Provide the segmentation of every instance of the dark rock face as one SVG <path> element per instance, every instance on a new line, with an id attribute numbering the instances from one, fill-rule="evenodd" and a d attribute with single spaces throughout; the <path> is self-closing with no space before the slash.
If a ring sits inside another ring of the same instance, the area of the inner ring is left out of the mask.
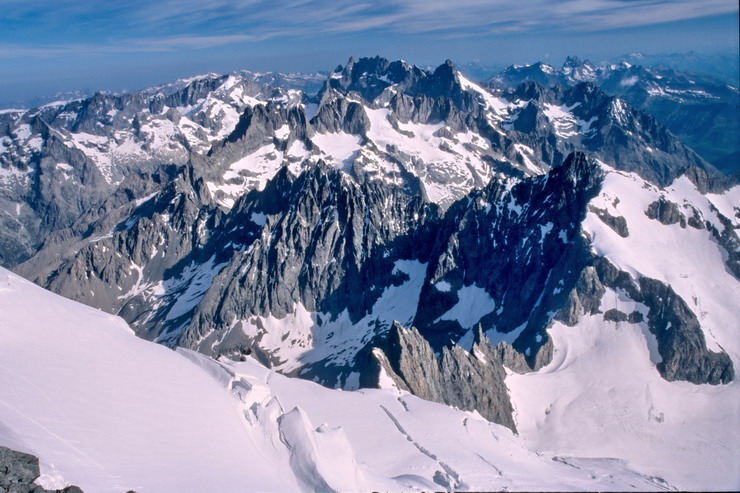
<path id="1" fill-rule="evenodd" d="M 493 348 L 479 330 L 471 351 L 469 352 L 457 346 L 443 348 L 441 355 L 435 356 L 428 342 L 415 328 L 406 329 L 395 323 L 389 335 L 385 351 L 377 353 L 376 357 L 379 364 L 401 389 L 407 390 L 424 399 L 455 406 L 464 410 L 476 410 L 485 418 L 516 431 L 512 415 L 512 408 L 504 381 L 505 373 L 500 352 Z"/>
<path id="2" fill-rule="evenodd" d="M 230 264 L 213 282 L 222 289 L 208 291 L 179 343 L 189 348 L 208 331 L 228 330 L 233 319 L 245 319 L 255 315 L 283 317 L 292 312 L 297 301 L 307 309 L 336 316 L 347 308 L 353 322 L 364 316 L 382 292 L 381 288 L 393 282 L 392 270 L 395 259 L 410 257 L 429 221 L 435 220 L 437 209 L 395 187 L 369 182 L 359 185 L 340 172 L 317 167 L 292 180 L 288 173 L 282 173 L 268 185 L 263 194 L 251 194 L 236 204 L 224 229 L 240 228 L 248 235 L 240 240 L 249 247 L 234 255 Z M 264 215 L 266 223 L 255 232 L 243 227 L 255 213 Z M 221 238 L 213 238 L 217 244 L 226 241 Z"/>
<path id="3" fill-rule="evenodd" d="M 634 311 L 629 314 L 620 311 L 616 309 L 611 309 L 604 313 L 604 320 L 608 321 L 617 322 L 627 322 L 633 324 L 642 322 L 644 319 L 643 315 L 640 312 Z"/>
<path id="4" fill-rule="evenodd" d="M 563 308 L 556 314 L 555 319 L 560 321 L 569 326 L 574 326 L 578 321 L 580 314 L 592 314 L 599 313 L 600 303 L 605 291 L 604 285 L 601 283 L 596 272 L 592 266 L 588 265 L 580 272 L 574 288 L 569 293 L 567 302 Z"/>
<path id="5" fill-rule="evenodd" d="M 717 242 L 727 254 L 725 264 L 734 277 L 740 281 L 740 238 L 732 223 L 729 218 L 724 217 L 722 214 L 717 214 L 723 227 L 722 231 L 707 222 L 707 227 Z"/>
<path id="6" fill-rule="evenodd" d="M 706 228 L 700 213 L 695 208 L 691 207 L 692 211 L 692 215 L 688 218 L 687 222 L 688 226 L 701 230 Z"/>
<path id="7" fill-rule="evenodd" d="M 530 367 L 534 367 L 538 349 L 547 343 L 548 339 L 545 329 L 551 321 L 552 306 L 562 304 L 577 281 L 579 271 L 588 263 L 588 249 L 579 232 L 581 222 L 585 216 L 588 201 L 598 193 L 602 178 L 601 169 L 582 154 L 574 154 L 561 166 L 551 171 L 548 175 L 519 182 L 508 190 L 506 184 L 494 180 L 488 187 L 471 195 L 469 200 L 461 201 L 447 211 L 443 228 L 437 239 L 428 270 L 431 279 L 423 286 L 419 311 L 413 323 L 437 350 L 463 335 L 465 329 L 457 324 L 435 322 L 459 301 L 457 294 L 462 286 L 479 286 L 495 301 L 496 309 L 479 320 L 486 330 L 493 328 L 500 333 L 509 333 L 522 325 L 526 327 L 512 346 L 521 353 L 525 353 Z M 434 287 L 440 280 L 448 283 L 453 287 L 445 292 Z"/>
<path id="8" fill-rule="evenodd" d="M 32 455 L 12 450 L 6 447 L 0 446 L 0 491 L 11 493 L 82 493 L 82 490 L 76 486 L 69 486 L 61 490 L 46 490 L 33 482 L 40 476 L 39 463 L 39 459 Z"/>
<path id="9" fill-rule="evenodd" d="M 686 219 L 677 204 L 669 201 L 663 197 L 660 197 L 660 199 L 650 204 L 649 205 L 646 214 L 649 218 L 657 220 L 663 224 L 668 225 L 679 223 L 682 228 L 686 228 Z"/>
<path id="10" fill-rule="evenodd" d="M 713 353 L 706 348 L 706 340 L 696 317 L 684 301 L 668 285 L 646 278 L 640 278 L 641 294 L 645 304 L 651 309 L 648 315 L 650 331 L 658 338 L 658 347 L 663 359 L 658 365 L 658 369 L 667 380 L 683 380 L 698 384 L 707 383 L 714 385 L 728 383 L 734 379 L 735 373 L 731 360 L 726 353 Z"/>

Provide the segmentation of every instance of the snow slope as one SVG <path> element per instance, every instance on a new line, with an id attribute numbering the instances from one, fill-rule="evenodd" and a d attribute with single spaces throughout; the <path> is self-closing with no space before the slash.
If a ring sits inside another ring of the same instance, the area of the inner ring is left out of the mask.
<path id="1" fill-rule="evenodd" d="M 313 491 L 538 489 L 621 490 L 663 489 L 665 484 L 634 471 L 622 460 L 603 458 L 576 458 L 531 452 L 509 429 L 487 422 L 479 416 L 390 390 L 339 391 L 280 375 L 251 360 L 243 362 L 217 361 L 184 349 L 177 352 L 136 338 L 120 319 L 53 295 L 5 270 L 0 272 L 0 444 L 35 454 L 41 458 L 41 484 L 52 489 L 75 483 L 88 492 L 127 491 L 149 492 L 218 491 Z"/>
<path id="2" fill-rule="evenodd" d="M 0 276 L 0 377 L 3 391 L 0 395 L 0 443 L 4 443 L 6 430 L 11 430 L 24 449 L 40 457 L 42 462 L 42 473 L 60 476 L 87 491 L 233 491 L 236 485 L 250 485 L 253 490 L 297 489 L 289 469 L 265 457 L 255 445 L 232 399 L 207 375 L 178 354 L 162 346 L 138 340 L 121 319 L 48 293 L 2 269 Z"/>
<path id="3" fill-rule="evenodd" d="M 656 340 L 644 321 L 638 324 L 609 322 L 600 314 L 583 317 L 574 328 L 556 322 L 548 331 L 554 342 L 553 361 L 538 372 L 522 375 L 510 373 L 506 379 L 515 409 L 517 427 L 527 445 L 538 452 L 550 454 L 572 454 L 584 457 L 620 457 L 638 470 L 660 478 L 683 490 L 738 490 L 740 486 L 740 385 L 736 379 L 727 385 L 697 385 L 681 381 L 669 382 L 661 377 L 655 365 L 661 361 Z M 682 297 L 699 319 L 710 351 L 726 351 L 736 369 L 740 366 L 740 339 L 738 335 L 740 285 L 724 264 L 726 255 L 707 229 L 662 223 L 647 216 L 647 208 L 661 197 L 675 204 L 686 218 L 695 213 L 720 229 L 719 210 L 737 227 L 736 213 L 740 204 L 740 186 L 718 195 L 702 195 L 685 176 L 663 189 L 648 183 L 635 174 L 616 171 L 604 165 L 606 176 L 602 191 L 590 204 L 614 217 L 623 217 L 630 233 L 623 238 L 591 211 L 582 226 L 592 241 L 592 250 L 635 278 L 646 276 L 667 283 Z M 626 313 L 637 311 L 647 316 L 647 307 L 628 299 L 622 291 L 607 290 L 601 301 L 601 313 L 614 308 Z"/>
<path id="4" fill-rule="evenodd" d="M 669 284 L 689 305 L 701 322 L 709 349 L 719 351 L 721 346 L 730 355 L 736 369 L 740 360 L 740 348 L 737 322 L 740 318 L 740 285 L 724 264 L 725 251 L 720 247 L 707 229 L 697 229 L 690 226 L 682 227 L 678 223 L 667 225 L 648 217 L 646 213 L 648 206 L 662 198 L 677 205 L 687 219 L 696 211 L 702 222 L 708 221 L 721 232 L 723 227 L 718 215 L 718 211 L 731 221 L 736 229 L 740 226 L 736 215 L 740 210 L 740 186 L 736 186 L 722 194 L 702 195 L 684 175 L 663 190 L 632 173 L 619 172 L 603 164 L 606 176 L 601 194 L 590 203 L 596 207 L 607 210 L 611 215 L 624 217 L 630 234 L 624 239 L 599 219 L 594 212 L 589 212 L 584 223 L 584 228 L 591 238 L 594 251 L 634 277 L 646 276 Z"/>

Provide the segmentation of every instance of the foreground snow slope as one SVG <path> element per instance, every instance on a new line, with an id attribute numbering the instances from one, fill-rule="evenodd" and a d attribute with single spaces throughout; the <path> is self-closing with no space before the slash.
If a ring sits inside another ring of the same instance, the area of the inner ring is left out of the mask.
<path id="1" fill-rule="evenodd" d="M 344 392 L 276 374 L 249 360 L 242 363 L 218 362 L 188 350 L 174 351 L 136 338 L 121 320 L 49 293 L 0 268 L 0 444 L 40 456 L 43 485 L 57 488 L 72 482 L 88 492 L 136 490 L 140 493 L 179 491 L 313 491 L 515 489 L 643 490 L 667 488 L 662 481 L 636 472 L 623 460 L 596 457 L 578 460 L 562 449 L 560 457 L 532 452 L 506 428 L 489 423 L 478 416 L 388 390 Z"/>
<path id="2" fill-rule="evenodd" d="M 250 485 L 250 489 L 296 489 L 290 470 L 265 457 L 253 442 L 233 399 L 202 371 L 178 354 L 162 346 L 138 340 L 121 319 L 50 294 L 4 270 L 0 271 L 0 443 L 10 441 L 42 459 L 42 473 L 57 471 L 68 482 L 79 485 L 86 491 L 235 491 L 235 485 Z M 16 437 L 11 440 L 6 437 L 8 430 Z"/>

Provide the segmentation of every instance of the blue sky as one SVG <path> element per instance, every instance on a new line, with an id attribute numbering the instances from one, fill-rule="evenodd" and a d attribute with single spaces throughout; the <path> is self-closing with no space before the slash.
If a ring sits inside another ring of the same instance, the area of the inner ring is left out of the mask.
<path id="1" fill-rule="evenodd" d="M 474 60 L 495 65 L 549 60 L 558 64 L 569 54 L 597 60 L 630 52 L 738 52 L 738 6 L 735 0 L 368 0 L 338 2 L 325 0 L 132 0 L 128 1 L 0 0 L 0 102 L 77 89 L 110 90 L 135 89 L 209 71 L 225 73 L 237 69 L 292 71 L 330 70 L 351 56 L 381 55 L 391 59 L 401 58 L 420 65 L 435 65 L 449 58 L 460 64 Z"/>

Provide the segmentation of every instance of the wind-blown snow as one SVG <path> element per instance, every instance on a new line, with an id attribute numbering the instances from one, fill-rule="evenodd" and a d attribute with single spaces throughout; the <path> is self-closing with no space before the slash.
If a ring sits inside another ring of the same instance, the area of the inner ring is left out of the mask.
<path id="1" fill-rule="evenodd" d="M 579 134 L 579 129 L 576 118 L 571 111 L 571 110 L 580 105 L 580 102 L 570 106 L 560 105 L 561 106 L 545 103 L 544 108 L 544 113 L 553 125 L 556 135 L 563 138 L 569 138 Z"/>
<path id="2" fill-rule="evenodd" d="M 414 489 L 433 490 L 455 490 L 550 489 L 643 489 L 660 487 L 648 478 L 636 474 L 619 461 L 604 459 L 578 459 L 567 457 L 556 461 L 549 455 L 538 456 L 528 451 L 508 429 L 489 423 L 476 413 L 463 412 L 446 406 L 428 402 L 398 391 L 365 389 L 357 392 L 339 392 L 308 382 L 277 375 L 251 361 L 241 363 L 227 363 L 229 368 L 256 388 L 267 387 L 285 409 L 301 408 L 314 424 L 327 422 L 329 427 L 341 425 L 341 436 L 345 437 L 362 472 L 362 485 L 366 490 L 407 491 Z M 333 459 L 347 461 L 348 453 Z M 562 462 L 571 462 L 581 469 L 575 468 Z M 342 466 L 341 471 L 349 477 Z"/>
<path id="3" fill-rule="evenodd" d="M 188 350 L 174 351 L 136 338 L 122 320 L 52 294 L 0 268 L 0 402 L 0 444 L 40 456 L 42 484 L 57 488 L 73 483 L 90 492 L 247 491 L 404 491 L 416 488 L 429 490 L 574 489 L 607 490 L 644 489 L 661 485 L 616 460 L 561 457 L 529 451 L 507 428 L 487 422 L 478 415 L 425 401 L 393 389 L 344 392 L 276 374 L 250 359 L 244 362 L 216 361 Z"/>
<path id="4" fill-rule="evenodd" d="M 337 133 L 317 134 L 311 139 L 322 151 L 326 156 L 327 160 L 334 162 L 335 166 L 341 169 L 346 167 L 347 170 L 359 150 L 361 138 L 357 135 L 353 135 L 342 132 Z"/>
<path id="5" fill-rule="evenodd" d="M 3 390 L 0 396 L 0 445 L 7 428 L 21 439 L 25 450 L 42 458 L 42 473 L 55 472 L 87 491 L 233 491 L 235 485 L 243 484 L 258 490 L 293 489 L 297 486 L 283 466 L 267 460 L 255 446 L 232 400 L 211 378 L 178 354 L 162 346 L 137 339 L 121 319 L 50 294 L 4 270 L 0 270 L 0 377 Z"/>
<path id="6" fill-rule="evenodd" d="M 275 130 L 275 137 L 279 139 L 280 140 L 285 140 L 288 136 L 290 132 L 290 126 L 287 124 L 285 124 L 279 128 Z"/>

